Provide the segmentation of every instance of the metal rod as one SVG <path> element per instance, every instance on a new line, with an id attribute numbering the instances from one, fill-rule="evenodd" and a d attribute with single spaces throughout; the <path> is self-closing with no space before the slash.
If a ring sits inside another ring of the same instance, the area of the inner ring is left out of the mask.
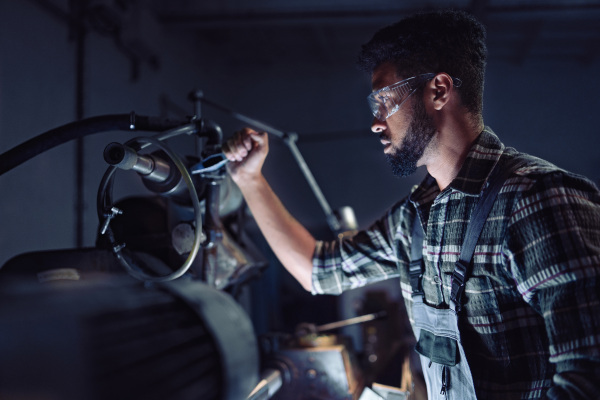
<path id="1" fill-rule="evenodd" d="M 262 374 L 261 380 L 248 396 L 245 400 L 264 400 L 269 399 L 281 388 L 283 384 L 283 380 L 280 371 L 275 369 L 266 369 Z"/>
<path id="2" fill-rule="evenodd" d="M 335 329 L 364 322 L 366 322 L 377 319 L 383 317 L 387 315 L 387 311 L 381 311 L 379 312 L 365 315 L 344 320 L 326 324 L 316 327 L 316 332 L 321 332 Z"/>
<path id="3" fill-rule="evenodd" d="M 84 239 L 85 212 L 85 165 L 84 161 L 85 153 L 85 143 L 83 138 L 76 139 L 75 162 L 75 237 L 76 247 L 79 248 L 83 247 Z M 87 33 L 84 24 L 78 22 L 71 24 L 76 43 L 75 50 L 75 92 L 76 120 L 79 121 L 83 119 L 85 114 L 85 95 L 86 71 L 85 67 L 86 55 L 86 39 Z M 83 21 L 84 17 L 86 2 L 74 2 L 70 2 L 72 21 Z"/>
<path id="4" fill-rule="evenodd" d="M 289 135 L 284 132 L 266 124 L 260 121 L 236 112 L 224 106 L 202 97 L 201 101 L 212 107 L 221 111 L 242 122 L 246 123 L 254 128 L 270 133 L 283 139 L 285 137 Z"/>
<path id="5" fill-rule="evenodd" d="M 276 136 L 283 140 L 291 152 L 321 207 L 326 216 L 327 222 L 330 228 L 334 233 L 338 233 L 340 229 L 340 224 L 337 217 L 334 214 L 331 208 L 302 155 L 296 145 L 297 134 L 284 132 L 269 125 L 257 120 L 234 111 L 226 107 L 202 97 L 202 102 L 225 113 L 238 120 L 247 124 L 256 129 L 267 132 Z"/>
<path id="6" fill-rule="evenodd" d="M 296 145 L 295 139 L 288 136 L 284 140 L 284 141 L 290 150 L 313 192 L 326 216 L 327 222 L 333 232 L 337 233 L 340 229 L 340 224 L 337 218 L 333 213 L 331 208 L 304 159 Z"/>
<path id="7" fill-rule="evenodd" d="M 243 10 L 238 12 L 169 14 L 161 16 L 160 21 L 165 24 L 198 29 L 250 26 L 281 25 L 316 23 L 322 25 L 329 22 L 339 24 L 343 23 L 352 24 L 395 19 L 420 11 L 422 7 L 386 8 L 377 8 L 345 10 L 335 9 L 312 11 L 270 11 L 249 13 Z M 479 11 L 489 15 L 493 14 L 520 13 L 555 13 L 575 11 L 598 11 L 600 7 L 597 3 L 593 4 L 572 4 L 575 2 L 566 2 L 562 4 L 520 4 L 499 5 L 495 6 L 486 4 L 479 6 Z M 478 11 L 474 6 L 470 5 L 462 8 L 467 11 Z"/>

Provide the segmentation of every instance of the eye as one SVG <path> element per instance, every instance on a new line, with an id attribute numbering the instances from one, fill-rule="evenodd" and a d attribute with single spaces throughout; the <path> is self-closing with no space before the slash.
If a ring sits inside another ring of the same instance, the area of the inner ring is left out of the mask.
<path id="1" fill-rule="evenodd" d="M 378 97 L 380 101 L 384 104 L 390 100 L 391 100 L 390 95 L 391 94 L 386 92 L 384 93 L 380 93 Z"/>

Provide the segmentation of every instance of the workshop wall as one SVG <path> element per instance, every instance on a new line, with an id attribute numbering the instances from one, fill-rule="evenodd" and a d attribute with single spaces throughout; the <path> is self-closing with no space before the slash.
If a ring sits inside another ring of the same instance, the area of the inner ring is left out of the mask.
<path id="1" fill-rule="evenodd" d="M 393 177 L 382 156 L 382 148 L 375 135 L 369 132 L 370 118 L 365 98 L 370 89 L 369 80 L 354 68 L 354 58 L 361 44 L 370 38 L 370 33 L 356 38 L 355 49 L 335 56 L 322 49 L 319 56 L 285 52 L 262 63 L 265 43 L 247 43 L 243 58 L 232 40 L 214 40 L 164 28 L 147 13 L 129 22 L 144 51 L 136 55 L 139 66 L 108 36 L 92 30 L 86 38 L 84 89 L 84 117 L 133 111 L 143 115 L 182 116 L 193 111 L 185 96 L 193 89 L 202 89 L 208 98 L 287 132 L 299 133 L 298 145 L 332 207 L 353 206 L 360 226 L 365 228 L 420 180 L 424 172 L 405 180 Z M 576 59 L 525 60 L 516 64 L 497 56 L 491 45 L 484 106 L 485 120 L 507 144 L 600 182 L 600 162 L 595 114 L 600 81 L 593 76 L 600 66 L 598 59 L 583 63 Z M 76 85 L 75 40 L 67 22 L 44 4 L 67 10 L 68 0 L 52 2 L 7 0 L 0 2 L 0 153 L 45 131 L 76 119 Z M 71 248 L 76 245 L 75 143 L 68 143 L 42 154 L 0 177 L 0 265 L 19 253 L 39 250 Z M 265 166 L 265 173 L 291 212 L 315 234 L 328 237 L 324 215 L 289 151 L 277 138 L 271 138 L 271 154 Z M 132 136 L 122 133 L 98 135 L 84 139 L 84 246 L 93 246 L 96 231 L 95 196 L 105 166 L 101 153 L 107 143 Z M 226 138 L 243 125 L 216 110 L 206 109 L 203 113 L 223 126 Z M 276 307 L 278 293 L 271 284 L 290 279 L 277 270 L 265 289 L 272 297 L 262 296 L 264 309 Z M 340 318 L 353 316 L 361 291 L 344 294 Z M 133 179 L 118 187 L 119 194 L 145 193 L 140 181 Z M 398 297 L 394 281 L 379 286 Z M 186 142 L 179 147 L 184 151 L 194 145 Z"/>
<path id="2" fill-rule="evenodd" d="M 76 34 L 71 29 L 65 14 L 69 1 L 45 2 L 8 0 L 0 3 L 0 152 L 5 151 L 46 131 L 76 120 Z M 193 114 L 193 108 L 186 95 L 204 78 L 199 58 L 186 43 L 185 38 L 167 37 L 150 15 L 143 13 L 131 17 L 129 34 L 130 48 L 117 44 L 114 37 L 87 28 L 83 74 L 83 117 L 111 114 L 126 114 L 134 110 L 138 115 L 180 117 Z M 0 210 L 0 266 L 11 257 L 24 252 L 39 250 L 73 248 L 76 244 L 75 142 L 70 142 L 43 153 L 0 177 L 2 191 Z M 97 134 L 84 138 L 84 228 L 82 241 L 84 246 L 93 246 L 97 228 L 96 194 L 100 180 L 106 168 L 102 155 L 103 148 L 112 141 L 124 141 L 134 137 L 131 132 Z M 138 179 L 125 179 L 127 183 L 115 189 L 115 197 L 147 193 Z M 164 106 L 164 98 L 176 105 Z"/>

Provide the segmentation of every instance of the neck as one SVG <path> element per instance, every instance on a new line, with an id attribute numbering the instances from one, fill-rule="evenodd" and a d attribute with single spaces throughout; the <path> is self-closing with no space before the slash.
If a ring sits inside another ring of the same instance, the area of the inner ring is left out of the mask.
<path id="1" fill-rule="evenodd" d="M 430 175 L 435 178 L 440 190 L 443 191 L 456 177 L 466 158 L 471 146 L 483 129 L 483 123 L 481 119 L 475 123 L 468 119 L 451 121 L 441 126 L 429 147 L 423 157 L 423 163 L 426 167 Z"/>

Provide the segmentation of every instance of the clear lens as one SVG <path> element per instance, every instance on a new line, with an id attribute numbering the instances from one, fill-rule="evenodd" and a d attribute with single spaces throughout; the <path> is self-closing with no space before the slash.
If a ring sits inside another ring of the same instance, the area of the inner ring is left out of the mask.
<path id="1" fill-rule="evenodd" d="M 417 84 L 425 81 L 434 77 L 433 72 L 412 77 L 383 88 L 370 94 L 367 98 L 369 105 L 374 116 L 379 120 L 383 121 L 398 111 L 400 107 L 410 96 L 417 88 Z"/>

